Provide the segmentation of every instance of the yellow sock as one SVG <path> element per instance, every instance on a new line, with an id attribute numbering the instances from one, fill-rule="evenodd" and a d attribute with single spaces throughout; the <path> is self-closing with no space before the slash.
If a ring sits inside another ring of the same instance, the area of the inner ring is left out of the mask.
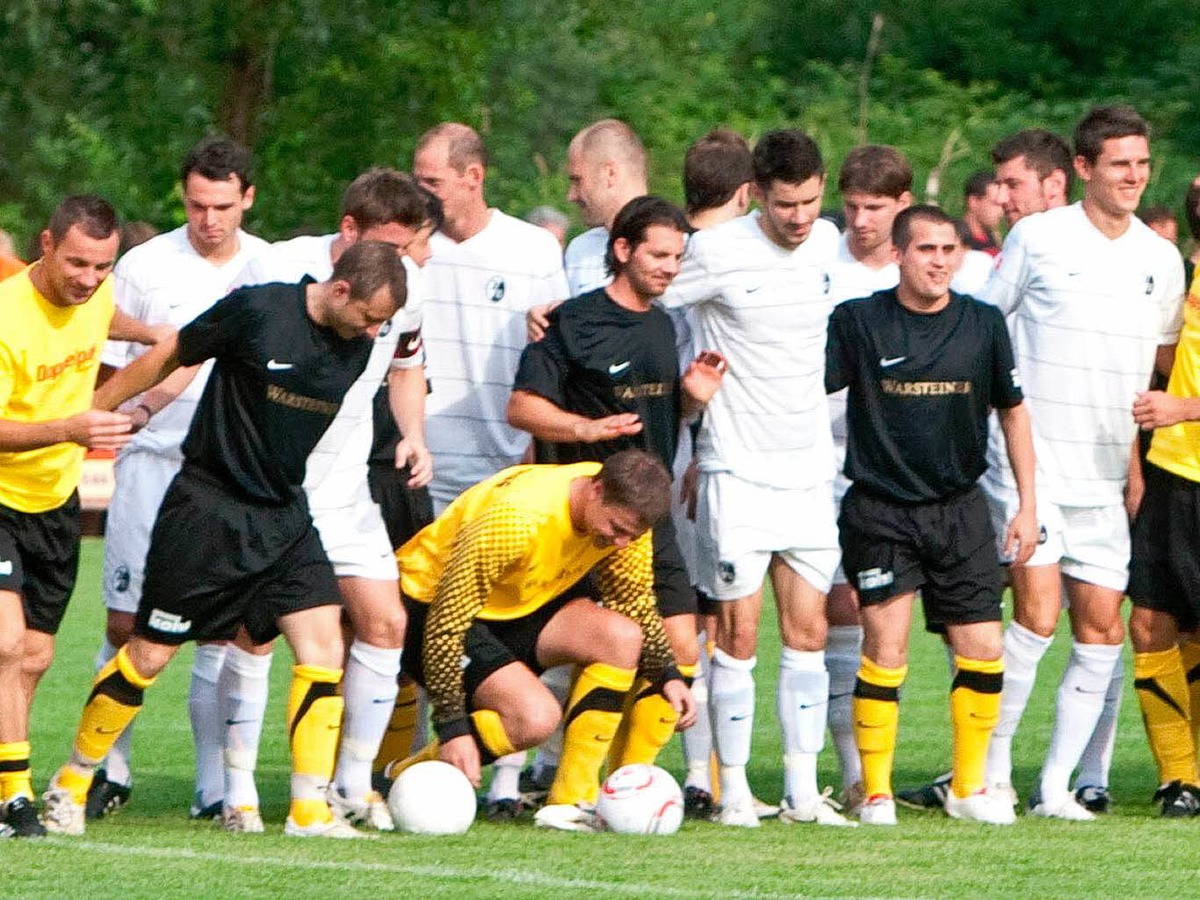
<path id="1" fill-rule="evenodd" d="M 1003 681 L 1003 659 L 987 661 L 966 658 L 955 655 L 956 672 L 951 689 L 950 704 L 953 739 L 953 758 L 951 788 L 957 797 L 966 797 L 984 787 L 987 751 L 991 734 L 999 719 L 1000 698 Z"/>
<path id="2" fill-rule="evenodd" d="M 127 654 L 127 648 L 123 646 L 95 677 L 92 690 L 84 708 L 75 741 L 73 763 L 94 766 L 103 760 L 119 736 L 134 718 L 142 706 L 144 690 L 154 682 L 154 678 L 144 678 L 137 672 Z"/>
<path id="3" fill-rule="evenodd" d="M 572 687 L 565 712 L 563 749 L 558 769 L 547 800 L 548 804 L 571 804 L 594 801 L 598 794 L 600 769 L 618 726 L 626 695 L 634 684 L 635 670 L 621 668 L 601 663 L 593 663 L 580 670 Z"/>
<path id="4" fill-rule="evenodd" d="M 0 806 L 21 796 L 31 800 L 34 798 L 31 780 L 30 755 L 31 750 L 29 741 L 17 741 L 19 742 L 0 743 Z"/>
<path id="5" fill-rule="evenodd" d="M 868 797 L 893 795 L 891 778 L 899 721 L 899 688 L 907 675 L 907 666 L 893 669 L 884 668 L 862 655 L 852 702 L 855 734 L 863 769 L 864 789 Z"/>
<path id="6" fill-rule="evenodd" d="M 417 707 L 417 688 L 415 683 L 405 678 L 401 683 L 389 723 L 373 765 L 373 772 L 384 772 L 389 764 L 407 758 L 413 751 L 412 746 L 416 725 Z"/>
<path id="7" fill-rule="evenodd" d="M 342 670 L 309 665 L 295 665 L 293 669 L 293 677 L 288 701 L 287 722 L 292 759 L 291 800 L 289 815 L 300 827 L 331 820 L 333 816 L 323 794 L 332 778 L 343 709 L 343 700 L 338 691 Z"/>
<path id="8" fill-rule="evenodd" d="M 1200 640 L 1189 640 L 1184 641 L 1181 645 L 1180 650 L 1189 692 L 1189 711 L 1194 740 L 1200 748 Z"/>
<path id="9" fill-rule="evenodd" d="M 438 759 L 440 751 L 440 741 L 436 737 L 420 750 L 402 759 L 392 761 L 386 766 L 384 773 L 387 778 L 394 781 L 401 773 L 416 763 Z"/>
<path id="10" fill-rule="evenodd" d="M 610 748 L 607 767 L 610 773 L 623 765 L 636 764 L 654 764 L 659 753 L 674 734 L 679 715 L 654 684 L 640 677 L 628 696 L 618 732 Z M 698 666 L 678 666 L 680 673 L 689 685 L 695 676 Z"/>
<path id="11" fill-rule="evenodd" d="M 1134 654 L 1135 686 L 1149 743 L 1159 771 L 1160 783 L 1165 784 L 1178 780 L 1188 784 L 1196 784 L 1200 779 L 1197 770 L 1196 746 L 1190 719 L 1189 691 L 1181 655 L 1176 647 L 1164 651 Z"/>
<path id="12" fill-rule="evenodd" d="M 498 758 L 515 752 L 516 748 L 507 734 L 500 716 L 495 710 L 481 709 L 470 713 L 472 733 L 479 747 L 482 765 L 488 765 Z"/>

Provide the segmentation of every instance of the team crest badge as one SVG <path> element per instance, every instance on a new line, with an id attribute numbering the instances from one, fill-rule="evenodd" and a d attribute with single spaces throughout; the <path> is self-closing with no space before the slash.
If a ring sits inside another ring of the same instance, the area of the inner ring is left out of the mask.
<path id="1" fill-rule="evenodd" d="M 377 337 L 380 338 L 384 337 L 389 334 L 393 326 L 392 320 L 389 319 L 381 325 Z"/>
<path id="2" fill-rule="evenodd" d="M 823 293 L 827 295 L 830 293 L 832 284 L 831 276 L 826 272 L 823 276 Z"/>
<path id="3" fill-rule="evenodd" d="M 122 565 L 116 568 L 112 574 L 111 579 L 111 586 L 114 591 L 119 593 L 123 593 L 128 591 L 130 584 L 131 576 L 128 566 Z"/>
<path id="4" fill-rule="evenodd" d="M 1152 275 L 1147 275 L 1146 280 L 1146 288 L 1145 292 L 1147 296 L 1151 295 L 1154 289 L 1155 282 Z"/>
<path id="5" fill-rule="evenodd" d="M 488 282 L 485 288 L 485 293 L 490 301 L 496 303 L 502 300 L 506 291 L 506 286 L 503 278 L 499 276 L 494 276 Z"/>
<path id="6" fill-rule="evenodd" d="M 733 583 L 736 577 L 736 571 L 735 566 L 732 562 L 724 561 L 718 561 L 718 577 L 722 583 L 728 585 Z"/>

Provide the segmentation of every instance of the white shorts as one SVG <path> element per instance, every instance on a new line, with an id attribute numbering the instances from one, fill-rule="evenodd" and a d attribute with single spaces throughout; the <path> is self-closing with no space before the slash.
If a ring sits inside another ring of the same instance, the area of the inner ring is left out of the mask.
<path id="1" fill-rule="evenodd" d="M 758 485 L 727 473 L 704 473 L 700 474 L 697 519 L 698 559 L 711 561 L 699 571 L 698 588 L 717 600 L 733 600 L 753 594 L 762 584 L 772 555 L 778 555 L 796 572 L 820 592 L 827 593 L 840 560 L 840 553 L 832 486 L 828 481 L 810 488 L 786 489 Z"/>
<path id="2" fill-rule="evenodd" d="M 311 508 L 311 514 L 336 577 L 356 577 L 384 581 L 396 581 L 399 576 L 395 556 L 378 506 L 369 495 L 365 480 L 359 490 L 354 491 L 344 504 L 334 507 Z"/>
<path id="3" fill-rule="evenodd" d="M 1045 531 L 1046 540 L 1036 550 L 1026 566 L 1059 565 L 1062 573 L 1080 581 L 1123 592 L 1127 587 L 1131 549 L 1128 517 L 1123 503 L 1095 507 L 1062 506 L 1039 496 L 1036 501 L 1039 524 Z M 1020 504 L 1015 492 L 981 482 L 988 497 L 990 515 L 997 540 L 997 552 L 1003 559 L 1003 547 L 1007 529 Z"/>
<path id="4" fill-rule="evenodd" d="M 182 465 L 182 459 L 136 449 L 127 449 L 118 455 L 114 468 L 115 486 L 107 511 L 102 569 L 102 593 L 106 609 L 119 612 L 136 613 L 141 597 L 145 563 L 152 530 L 166 490 Z"/>

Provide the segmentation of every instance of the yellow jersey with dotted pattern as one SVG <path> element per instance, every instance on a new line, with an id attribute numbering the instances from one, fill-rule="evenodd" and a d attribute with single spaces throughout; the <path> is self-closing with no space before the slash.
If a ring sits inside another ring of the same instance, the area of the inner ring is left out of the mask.
<path id="1" fill-rule="evenodd" d="M 1171 395 L 1183 398 L 1200 398 L 1200 272 L 1198 272 L 1187 295 L 1183 313 L 1183 323 L 1166 392 Z M 1182 478 L 1200 483 L 1200 421 L 1183 421 L 1172 426 L 1155 429 L 1148 457 L 1148 461 Z"/>

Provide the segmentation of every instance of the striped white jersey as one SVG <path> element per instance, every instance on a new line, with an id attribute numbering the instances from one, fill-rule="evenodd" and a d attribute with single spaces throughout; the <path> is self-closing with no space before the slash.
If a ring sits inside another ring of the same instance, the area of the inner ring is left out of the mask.
<path id="1" fill-rule="evenodd" d="M 569 292 L 569 296 L 573 297 L 595 289 L 607 286 L 612 280 L 605 263 L 605 258 L 609 236 L 608 230 L 602 226 L 597 226 L 579 235 L 569 242 L 565 252 L 564 263 Z"/>
<path id="2" fill-rule="evenodd" d="M 493 209 L 488 224 L 478 233 L 458 244 L 439 232 L 431 238 L 432 259 L 426 264 L 427 288 L 423 328 L 431 392 L 427 400 L 426 437 L 434 459 L 434 479 L 429 489 L 437 506 L 444 506 L 468 487 L 521 460 L 530 436 L 507 425 L 506 411 L 516 370 L 526 341 L 525 312 L 533 306 L 566 299 L 568 292 L 559 244 L 548 231 Z"/>
<path id="3" fill-rule="evenodd" d="M 228 262 L 217 265 L 200 256 L 188 239 L 185 225 L 136 246 L 122 257 L 114 270 L 114 297 L 117 308 L 150 325 L 168 324 L 178 328 L 188 323 L 230 292 L 239 273 L 253 257 L 268 246 L 266 240 L 238 231 L 239 250 Z M 128 447 L 182 459 L 180 445 L 186 435 L 212 366 L 209 360 L 180 395 L 160 411 L 133 438 Z M 121 369 L 149 349 L 141 344 L 109 341 L 102 352 L 102 363 Z"/>
<path id="4" fill-rule="evenodd" d="M 374 435 L 373 414 L 374 398 L 390 366 L 411 367 L 421 365 L 420 347 L 422 323 L 421 297 L 424 292 L 421 270 L 405 257 L 408 287 L 406 304 L 380 330 L 365 368 L 345 396 L 335 417 L 308 458 L 304 486 L 314 512 L 351 503 L 367 484 L 367 463 Z M 316 237 L 304 236 L 271 245 L 245 268 L 238 281 L 243 284 L 280 282 L 297 283 L 307 276 L 323 282 L 332 276 L 333 266 L 330 250 L 337 234 Z M 403 336 L 405 346 L 397 346 Z"/>
<path id="5" fill-rule="evenodd" d="M 730 472 L 744 480 L 781 488 L 808 487 L 831 480 L 835 466 L 824 382 L 826 331 L 832 300 L 832 272 L 836 260 L 839 236 L 834 224 L 817 219 L 806 241 L 792 251 L 776 245 L 762 232 L 756 212 L 693 235 L 679 276 L 661 300 L 667 307 L 694 306 L 697 346 L 723 353 L 730 365 L 720 389 L 705 410 L 696 450 L 702 472 Z"/>
<path id="6" fill-rule="evenodd" d="M 1113 240 L 1093 226 L 1079 203 L 1022 218 L 1007 236 L 996 269 L 980 298 L 997 305 L 1007 318 L 1021 384 L 1033 424 L 1039 490 L 1057 504 L 1068 506 L 1102 506 L 1121 502 L 1136 430 L 1130 410 L 1136 393 L 1148 389 L 1157 345 L 1176 343 L 1182 322 L 1183 266 L 1177 250 L 1133 216 L 1125 233 Z M 994 488 L 1012 480 L 994 428 L 985 480 Z"/>

